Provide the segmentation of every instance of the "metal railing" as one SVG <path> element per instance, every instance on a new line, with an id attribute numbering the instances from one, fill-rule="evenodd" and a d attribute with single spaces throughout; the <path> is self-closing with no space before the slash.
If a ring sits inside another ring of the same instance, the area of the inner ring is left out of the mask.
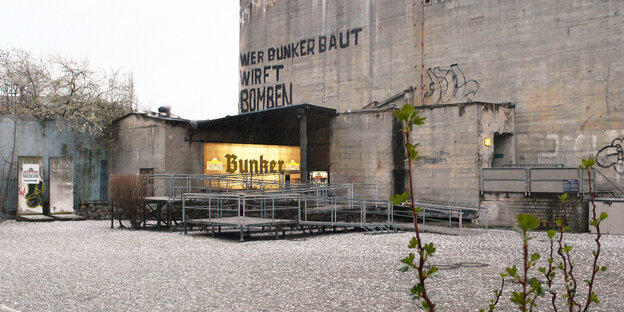
<path id="1" fill-rule="evenodd" d="M 259 180 L 257 175 L 255 180 L 238 175 L 168 174 L 143 175 L 148 183 L 148 197 L 165 197 L 171 200 L 180 200 L 184 193 L 219 193 L 242 192 L 263 194 L 268 193 L 298 193 L 304 195 L 311 195 L 323 197 L 330 197 L 359 198 L 377 200 L 378 196 L 378 186 L 374 184 L 328 184 L 306 183 L 288 183 L 278 180 Z"/>
<path id="2" fill-rule="evenodd" d="M 227 224 L 241 229 L 259 225 L 274 228 L 281 226 L 273 223 L 277 221 L 299 226 L 311 226 L 358 227 L 372 232 L 400 230 L 394 218 L 403 216 L 388 200 L 378 200 L 378 186 L 374 184 L 342 184 L 290 183 L 256 180 L 252 181 L 239 175 L 167 174 L 143 175 L 148 184 L 149 196 L 151 201 L 158 203 L 158 209 L 167 209 L 167 216 L 173 216 L 174 207 L 180 202 L 181 220 L 186 229 L 188 222 L 214 226 L 217 219 L 228 218 Z M 453 203 L 436 203 L 423 201 L 414 203 L 423 207 L 423 222 L 443 216 L 449 220 L 449 226 L 457 224 L 461 227 L 462 218 L 474 218 L 474 213 L 466 213 L 476 211 L 476 219 L 484 209 Z M 249 218 L 261 219 L 248 224 Z"/>
<path id="3" fill-rule="evenodd" d="M 501 168 L 564 168 L 564 164 L 541 164 L 521 163 L 515 163 L 513 164 L 502 164 Z"/>
<path id="4" fill-rule="evenodd" d="M 381 201 L 362 199 L 351 199 L 343 197 L 327 197 L 303 196 L 301 200 L 302 202 L 300 223 L 306 225 L 348 226 L 358 225 L 359 226 L 377 224 L 389 224 L 393 222 L 394 215 L 392 202 L 386 201 Z"/>
<path id="5" fill-rule="evenodd" d="M 300 196 L 297 194 L 276 194 L 270 195 L 234 194 L 186 193 L 183 196 L 183 221 L 185 222 L 189 219 L 194 219 L 201 220 L 205 222 L 212 222 L 226 218 L 236 217 L 237 219 L 235 223 L 239 226 L 247 226 L 245 217 L 259 218 L 272 222 L 281 219 L 291 219 L 295 221 L 299 219 L 299 214 Z"/>
<path id="6" fill-rule="evenodd" d="M 528 195 L 532 193 L 576 193 L 580 195 L 584 194 L 589 191 L 589 180 L 582 169 L 576 168 L 565 167 L 561 168 L 551 167 L 527 168 L 482 168 L 480 178 L 480 193 L 489 192 L 519 192 Z M 595 169 L 592 169 L 592 189 L 596 189 Z"/>
<path id="7" fill-rule="evenodd" d="M 214 227 L 228 227 L 240 230 L 240 238 L 243 242 L 244 230 L 253 227 L 276 227 L 281 225 L 296 224 L 300 217 L 300 194 L 273 194 L 269 195 L 237 194 L 197 193 L 184 193 L 182 197 L 182 219 L 185 234 L 187 233 L 189 225 L 198 224 L 212 227 L 212 231 L 214 235 Z"/>
<path id="8" fill-rule="evenodd" d="M 624 192 L 621 187 L 612 181 L 605 175 L 599 170 L 595 169 L 595 174 L 596 172 L 595 179 L 596 181 L 594 191 L 597 193 L 606 193 L 615 198 L 620 198 L 624 197 Z"/>
<path id="9" fill-rule="evenodd" d="M 416 204 L 422 210 L 418 213 L 418 217 L 421 219 L 423 227 L 427 225 L 427 219 L 429 219 L 431 223 L 440 224 L 448 222 L 447 227 L 452 228 L 457 224 L 458 235 L 461 236 L 462 232 L 464 213 L 461 209 L 456 208 L 423 206 Z M 395 209 L 394 216 L 404 218 L 410 220 L 413 224 L 413 214 L 410 206 L 405 205 L 397 206 L 400 210 Z M 486 218 L 486 230 L 487 228 L 487 216 Z"/>

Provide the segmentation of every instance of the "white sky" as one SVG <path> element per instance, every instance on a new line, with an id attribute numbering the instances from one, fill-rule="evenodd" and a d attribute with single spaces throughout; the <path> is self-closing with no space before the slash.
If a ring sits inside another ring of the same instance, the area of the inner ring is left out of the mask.
<path id="1" fill-rule="evenodd" d="M 166 104 L 172 107 L 172 113 L 188 119 L 210 119 L 237 114 L 239 27 L 239 0 L 36 0 L 0 0 L 0 49 L 16 48 L 29 51 L 36 57 L 55 53 L 65 57 L 87 58 L 93 67 L 104 70 L 115 69 L 133 73 L 136 93 L 141 106 L 155 109 Z"/>

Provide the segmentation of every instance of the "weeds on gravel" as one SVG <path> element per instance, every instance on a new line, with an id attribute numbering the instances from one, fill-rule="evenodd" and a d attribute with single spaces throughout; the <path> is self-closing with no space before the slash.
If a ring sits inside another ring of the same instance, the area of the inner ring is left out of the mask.
<path id="1" fill-rule="evenodd" d="M 491 300 L 488 311 L 493 311 L 498 303 L 504 287 L 504 278 L 511 277 L 522 286 L 522 292 L 514 291 L 510 299 L 522 311 L 532 311 L 532 308 L 536 306 L 536 302 L 537 297 L 542 296 L 549 290 L 548 286 L 544 285 L 541 281 L 534 277 L 529 277 L 529 269 L 535 266 L 540 257 L 539 253 L 534 253 L 529 256 L 528 247 L 528 243 L 530 239 L 528 232 L 534 230 L 539 225 L 540 219 L 534 215 L 524 214 L 518 214 L 517 219 L 519 226 L 518 230 L 522 237 L 523 264 L 521 273 L 515 265 L 506 268 L 506 272 L 500 274 L 502 280 L 500 289 L 494 291 L 495 298 Z M 485 311 L 483 308 L 479 311 Z"/>
<path id="2" fill-rule="evenodd" d="M 411 288 L 411 295 L 414 300 L 420 300 L 420 304 L 426 311 L 435 311 L 435 305 L 428 296 L 425 284 L 426 279 L 439 270 L 435 267 L 425 268 L 425 263 L 435 252 L 435 248 L 433 243 L 423 243 L 420 236 L 417 217 L 422 208 L 415 206 L 412 200 L 413 196 L 412 167 L 412 162 L 419 159 L 418 153 L 415 148 L 419 144 L 414 144 L 410 143 L 410 134 L 414 125 L 424 125 L 425 118 L 419 116 L 419 112 L 412 105 L 406 104 L 400 110 L 395 110 L 395 115 L 402 125 L 402 131 L 405 137 L 405 145 L 408 162 L 409 186 L 409 194 L 407 191 L 402 194 L 397 194 L 390 199 L 394 205 L 408 204 L 412 210 L 415 230 L 415 236 L 410 241 L 408 247 L 411 249 L 416 249 L 416 253 L 410 252 L 408 256 L 401 260 L 403 264 L 400 270 L 404 272 L 408 271 L 410 268 L 416 270 L 418 278 L 418 283 Z"/>
<path id="3" fill-rule="evenodd" d="M 596 236 L 595 240 L 597 248 L 593 252 L 593 265 L 590 278 L 583 281 L 588 287 L 587 299 L 577 299 L 577 282 L 571 257 L 572 246 L 566 244 L 564 240 L 564 233 L 570 230 L 567 225 L 567 209 L 566 204 L 567 192 L 559 197 L 564 212 L 563 218 L 554 221 L 558 228 L 549 230 L 546 232 L 550 242 L 548 266 L 537 268 L 547 281 L 545 285 L 537 279 L 527 277 L 528 271 L 540 257 L 537 252 L 528 257 L 528 239 L 527 232 L 536 228 L 539 224 L 539 218 L 531 215 L 518 215 L 518 222 L 523 239 L 523 256 L 524 262 L 522 275 L 517 272 L 516 266 L 506 268 L 506 272 L 500 274 L 502 280 L 500 289 L 494 291 L 495 297 L 491 300 L 487 311 L 494 311 L 499 300 L 505 285 L 505 277 L 513 277 L 522 287 L 522 292 L 514 291 L 510 300 L 517 305 L 520 311 L 532 311 L 536 304 L 536 298 L 550 292 L 553 311 L 558 311 L 557 302 L 557 291 L 552 289 L 557 270 L 561 272 L 566 292 L 562 295 L 567 306 L 562 310 L 587 312 L 591 304 L 597 304 L 601 301 L 593 290 L 596 274 L 600 271 L 606 271 L 607 267 L 598 265 L 601 248 L 600 240 L 601 236 L 600 223 L 609 216 L 604 212 L 597 216 L 593 192 L 591 188 L 591 168 L 595 163 L 595 159 L 582 159 L 582 165 L 578 167 L 588 173 L 590 201 L 592 212 L 591 226 L 596 228 Z M 555 266 L 555 252 L 560 260 Z M 556 252 L 555 249 L 555 237 L 558 231 L 559 236 L 556 240 Z"/>
<path id="4" fill-rule="evenodd" d="M 550 241 L 550 247 L 547 267 L 541 267 L 537 269 L 546 279 L 545 283 L 530 274 L 530 269 L 535 267 L 541 257 L 539 253 L 529 254 L 529 242 L 531 238 L 527 232 L 537 229 L 541 219 L 533 215 L 521 214 L 517 216 L 518 226 L 517 231 L 522 235 L 522 246 L 523 262 L 520 269 L 514 265 L 506 268 L 505 272 L 500 273 L 501 281 L 501 287 L 494 291 L 495 298 L 491 299 L 487 311 L 494 311 L 501 298 L 505 285 L 505 278 L 511 278 L 520 284 L 522 291 L 513 291 L 510 301 L 516 305 L 520 311 L 532 311 L 537 305 L 537 298 L 543 296 L 547 293 L 551 293 L 551 303 L 554 311 L 558 311 L 557 304 L 557 292 L 552 289 L 557 270 L 562 272 L 566 292 L 562 295 L 566 302 L 567 310 L 587 312 L 591 304 L 600 302 L 593 290 L 596 275 L 598 271 L 606 271 L 606 266 L 597 266 L 601 247 L 600 240 L 601 236 L 600 223 L 607 218 L 607 214 L 603 213 L 597 217 L 593 194 L 591 187 L 591 168 L 595 163 L 594 159 L 583 159 L 582 164 L 579 168 L 587 171 L 589 180 L 592 211 L 591 225 L 595 227 L 597 232 L 595 240 L 597 247 L 593 252 L 593 267 L 590 279 L 583 280 L 588 286 L 588 296 L 584 303 L 580 302 L 576 297 L 577 293 L 577 283 L 570 255 L 572 248 L 564 242 L 564 233 L 568 230 L 566 201 L 567 197 L 565 193 L 559 197 L 564 211 L 563 218 L 554 221 L 559 228 L 547 231 L 547 235 Z M 420 302 L 420 307 L 427 311 L 435 311 L 436 306 L 427 293 L 426 280 L 439 269 L 435 267 L 426 268 L 425 264 L 434 254 L 436 249 L 433 243 L 422 243 L 417 218 L 421 208 L 414 205 L 413 199 L 412 161 L 420 159 L 416 150 L 417 144 L 410 143 L 410 135 L 414 126 L 423 125 L 426 118 L 419 116 L 419 112 L 411 104 L 406 104 L 400 109 L 395 111 L 395 116 L 401 123 L 405 141 L 405 149 L 408 161 L 409 190 L 401 194 L 396 194 L 390 199 L 394 205 L 407 205 L 412 209 L 415 232 L 415 236 L 410 241 L 408 247 L 416 250 L 401 260 L 402 264 L 399 270 L 403 272 L 415 269 L 418 281 L 411 289 L 411 298 Z M 555 265 L 555 237 L 559 231 L 556 253 L 561 261 Z"/>

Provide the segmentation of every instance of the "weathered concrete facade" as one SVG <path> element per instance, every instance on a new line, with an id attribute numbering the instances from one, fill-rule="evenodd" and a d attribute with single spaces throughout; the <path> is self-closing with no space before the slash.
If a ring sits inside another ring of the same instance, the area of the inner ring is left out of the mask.
<path id="1" fill-rule="evenodd" d="M 458 202 L 475 205 L 479 205 L 479 180 L 480 168 L 487 168 L 492 166 L 494 148 L 483 145 L 486 138 L 494 139 L 494 133 L 514 133 L 514 109 L 510 105 L 473 102 L 469 103 L 453 105 L 435 105 L 423 107 L 420 111 L 420 115 L 426 118 L 424 125 L 415 127 L 412 135 L 413 143 L 420 143 L 418 149 L 422 159 L 414 163 L 414 172 L 413 181 L 416 186 L 415 197 L 424 200 L 448 202 Z"/>
<path id="2" fill-rule="evenodd" d="M 425 125 L 414 127 L 411 137 L 413 143 L 420 143 L 418 149 L 423 158 L 414 163 L 414 171 L 413 180 L 416 186 L 414 196 L 421 200 L 448 202 L 458 202 L 475 205 L 479 205 L 479 180 L 480 168 L 489 168 L 494 160 L 494 147 L 483 146 L 485 138 L 494 139 L 496 134 L 514 133 L 514 107 L 509 104 L 497 104 L 473 102 L 469 103 L 425 106 L 421 109 L 420 115 L 426 118 Z M 407 184 L 407 162 L 403 152 L 405 143 L 398 120 L 394 117 L 394 108 L 379 110 L 362 110 L 338 114 L 331 123 L 330 172 L 332 183 L 374 183 L 380 186 L 379 193 L 381 198 L 389 198 L 392 194 L 403 191 Z"/>
<path id="3" fill-rule="evenodd" d="M 7 204 L 10 213 L 16 212 L 18 167 L 17 156 L 37 156 L 42 157 L 44 186 L 44 201 L 50 201 L 50 159 L 57 157 L 67 157 L 73 159 L 73 179 L 74 205 L 77 205 L 80 200 L 85 201 L 101 200 L 106 198 L 107 179 L 108 175 L 107 168 L 106 149 L 87 135 L 74 133 L 59 129 L 55 121 L 41 122 L 27 118 L 18 118 L 14 116 L 0 116 L 0 154 L 3 155 L 2 162 L 7 164 L 0 179 L 0 187 L 3 193 L 8 182 L 9 194 Z M 5 160 L 9 160 L 14 144 L 14 132 L 15 134 L 15 163 L 12 172 L 8 172 L 9 167 Z"/>
<path id="4" fill-rule="evenodd" d="M 260 110 L 274 104 L 267 100 L 267 90 L 273 87 L 272 96 L 275 103 L 277 85 L 284 84 L 290 103 L 304 102 L 337 109 L 338 113 L 361 108 L 374 101 L 381 101 L 409 87 L 415 87 L 414 103 L 428 105 L 480 101 L 493 103 L 508 102 L 515 104 L 514 161 L 520 163 L 556 163 L 573 166 L 624 135 L 624 128 L 621 124 L 624 114 L 624 21 L 622 1 L 542 1 L 455 0 L 433 1 L 421 8 L 421 0 L 347 1 L 297 0 L 241 0 L 240 60 L 241 94 L 247 92 L 247 101 L 239 99 L 239 111 Z M 612 167 L 603 169 L 614 180 L 624 182 Z M 251 89 L 255 89 L 257 103 L 251 106 Z M 257 75 L 257 79 L 243 79 L 246 75 Z M 451 126 L 439 131 L 457 131 Z"/>
<path id="5" fill-rule="evenodd" d="M 332 121 L 329 153 L 330 161 L 330 183 L 374 183 L 378 185 L 380 198 L 388 198 L 394 191 L 394 178 L 393 174 L 396 164 L 394 157 L 393 141 L 398 133 L 396 126 L 392 127 L 397 122 L 394 116 L 394 110 L 364 111 L 338 114 Z M 399 159 L 401 165 L 403 160 L 402 154 Z"/>
<path id="6" fill-rule="evenodd" d="M 189 121 L 177 118 L 157 116 L 140 113 L 132 113 L 119 119 L 114 122 L 115 139 L 116 143 L 111 152 L 111 174 L 186 174 L 202 172 L 201 148 L 200 144 L 188 142 L 189 131 L 188 127 Z"/>

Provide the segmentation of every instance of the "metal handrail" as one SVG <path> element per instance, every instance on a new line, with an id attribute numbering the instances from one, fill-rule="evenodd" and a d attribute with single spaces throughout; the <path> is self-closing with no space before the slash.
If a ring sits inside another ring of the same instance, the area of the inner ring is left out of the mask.
<path id="1" fill-rule="evenodd" d="M 485 189 L 485 182 L 490 181 L 524 181 L 524 193 L 529 196 L 533 192 L 532 187 L 532 182 L 552 182 L 574 180 L 578 181 L 579 187 L 576 193 L 580 195 L 587 193 L 588 190 L 585 190 L 585 183 L 588 182 L 588 178 L 583 174 L 582 169 L 569 167 L 529 167 L 525 168 L 513 167 L 506 168 L 502 167 L 498 167 L 494 168 L 481 168 L 480 183 L 480 193 L 484 195 Z M 532 172 L 535 171 L 541 171 L 544 170 L 558 170 L 562 171 L 566 170 L 568 171 L 572 170 L 576 171 L 576 179 L 548 178 L 534 178 Z M 525 178 L 485 178 L 485 171 L 525 171 Z M 596 179 L 592 178 L 592 186 L 595 191 Z M 592 167 L 592 176 L 596 177 L 596 170 Z M 517 192 L 509 190 L 504 192 Z"/>
<path id="2" fill-rule="evenodd" d="M 355 184 L 351 183 L 335 184 L 299 183 L 288 184 L 278 181 L 267 181 L 257 180 L 252 182 L 249 180 L 241 179 L 240 175 L 231 175 L 233 176 L 222 175 L 189 174 L 151 174 L 147 175 L 143 175 L 148 181 L 154 195 L 150 196 L 161 196 L 168 197 L 169 200 L 178 200 L 182 198 L 182 194 L 189 193 L 237 192 L 266 194 L 271 193 L 290 193 L 313 194 L 317 196 L 325 196 L 348 198 L 354 198 L 355 194 L 354 189 L 363 190 L 374 200 L 378 199 L 379 187 L 374 184 Z"/>
<path id="3" fill-rule="evenodd" d="M 624 191 L 621 189 L 620 189 L 618 185 L 617 185 L 613 182 L 600 171 L 596 169 L 594 169 L 594 171 L 604 178 L 612 187 L 620 193 L 623 198 L 624 196 Z M 607 191 L 609 193 L 616 197 L 618 197 L 617 194 Z M 598 191 L 597 187 L 596 189 L 595 187 L 594 190 Z M 597 185 L 596 182 L 595 185 Z"/>

